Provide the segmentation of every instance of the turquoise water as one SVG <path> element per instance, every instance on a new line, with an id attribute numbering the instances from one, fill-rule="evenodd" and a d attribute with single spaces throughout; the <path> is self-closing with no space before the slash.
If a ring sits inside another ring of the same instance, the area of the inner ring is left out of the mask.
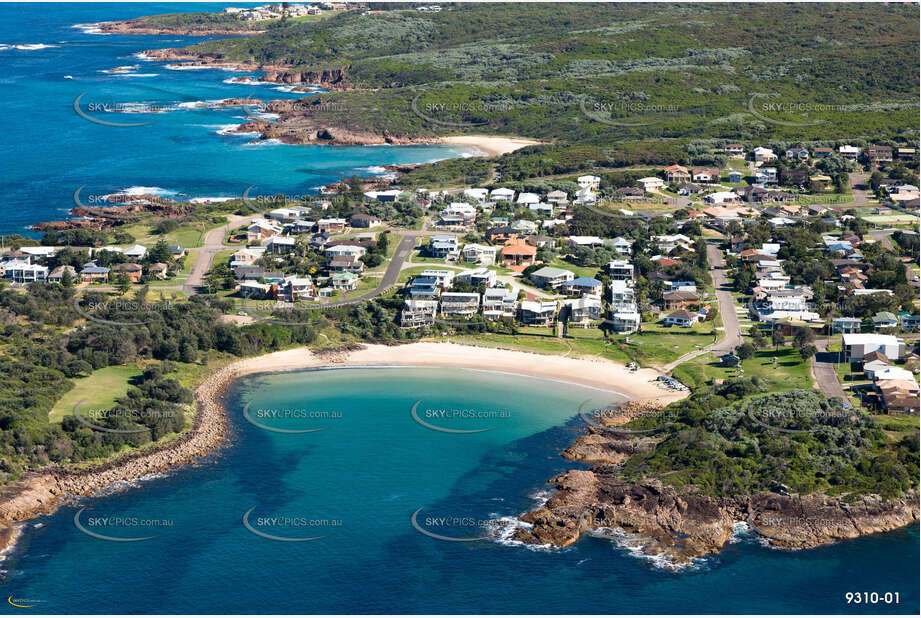
<path id="1" fill-rule="evenodd" d="M 576 466 L 557 455 L 583 427 L 575 414 L 583 401 L 602 406 L 618 399 L 595 390 L 519 376 L 460 370 L 387 368 L 312 371 L 254 376 L 241 380 L 227 397 L 233 420 L 233 445 L 204 465 L 143 483 L 143 488 L 81 502 L 80 522 L 86 529 L 114 537 L 156 536 L 147 541 L 117 542 L 90 537 L 74 527 L 75 506 L 31 522 L 18 550 L 5 564 L 4 596 L 36 601 L 33 612 L 112 613 L 122 612 L 263 613 L 834 613 L 915 613 L 918 608 L 918 527 L 801 552 L 770 550 L 744 531 L 719 554 L 681 572 L 672 572 L 609 539 L 587 538 L 564 550 L 534 549 L 495 540 L 510 529 L 514 518 L 540 502 L 548 477 Z M 844 595 L 848 591 L 900 592 L 900 606 L 848 607 Z M 284 542 L 257 536 L 242 526 L 243 514 L 252 509 L 248 520 L 257 532 L 287 538 L 324 537 L 308 542 Z M 450 543 L 414 530 L 409 517 L 419 509 L 420 528 L 445 537 L 489 539 Z M 97 523 L 104 516 L 169 522 L 159 526 Z M 419 419 L 446 430 L 491 430 L 464 434 L 437 432 L 414 421 L 411 410 Z M 253 421 L 277 430 L 323 430 L 289 435 L 261 428 L 244 419 L 244 408 Z"/>
<path id="2" fill-rule="evenodd" d="M 296 146 L 256 142 L 255 136 L 223 135 L 217 132 L 246 120 L 241 109 L 196 109 L 180 104 L 247 96 L 264 100 L 295 98 L 306 95 L 281 92 L 272 85 L 246 85 L 226 83 L 230 78 L 257 75 L 216 70 L 171 70 L 163 62 L 146 62 L 133 56 L 142 50 L 186 45 L 213 37 L 97 35 L 72 26 L 162 12 L 216 9 L 222 5 L 154 4 L 0 4 L 0 95 L 4 104 L 0 119 L 0 168 L 3 172 L 1 233 L 29 234 L 26 228 L 34 222 L 63 219 L 74 206 L 73 193 L 82 186 L 81 199 L 85 204 L 94 198 L 131 189 L 182 199 L 209 197 L 239 197 L 252 184 L 251 198 L 282 193 L 293 197 L 315 193 L 318 186 L 357 174 L 371 177 L 384 164 L 426 162 L 465 154 L 465 149 L 440 146 L 364 147 Z M 81 108 L 94 118 L 115 123 L 153 122 L 142 127 L 112 127 L 93 123 L 76 115 L 72 103 L 82 93 Z M 92 105 L 120 109 L 134 102 L 162 113 L 131 113 L 93 111 Z M 122 74 L 101 72 L 123 66 L 135 67 Z M 46 45 L 38 50 L 20 47 Z"/>

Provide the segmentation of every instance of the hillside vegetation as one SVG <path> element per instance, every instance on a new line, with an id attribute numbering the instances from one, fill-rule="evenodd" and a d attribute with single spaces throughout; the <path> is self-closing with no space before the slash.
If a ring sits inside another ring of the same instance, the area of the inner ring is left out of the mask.
<path id="1" fill-rule="evenodd" d="M 301 71 L 344 70 L 346 91 L 324 94 L 310 117 L 338 127 L 418 137 L 464 133 L 510 135 L 537 138 L 550 145 L 525 149 L 503 157 L 502 176 L 511 179 L 571 171 L 594 166 L 610 167 L 642 163 L 709 163 L 713 146 L 729 141 L 900 143 L 918 140 L 918 5 L 772 4 L 757 5 L 518 4 L 456 4 L 439 13 L 422 13 L 407 8 L 363 15 L 355 10 L 321 22 L 285 24 L 253 37 L 205 42 L 186 49 L 198 54 Z"/>

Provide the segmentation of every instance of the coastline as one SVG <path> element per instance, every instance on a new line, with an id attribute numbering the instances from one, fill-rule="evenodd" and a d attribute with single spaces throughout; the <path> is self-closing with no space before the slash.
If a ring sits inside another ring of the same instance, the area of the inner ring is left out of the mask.
<path id="1" fill-rule="evenodd" d="M 50 514 L 66 501 L 97 495 L 107 488 L 175 470 L 185 465 L 197 463 L 229 442 L 228 412 L 222 401 L 224 393 L 235 380 L 246 375 L 309 369 L 351 367 L 443 367 L 512 373 L 542 379 L 566 382 L 660 405 L 683 398 L 687 393 L 668 393 L 653 382 L 658 373 L 647 368 L 632 372 L 620 365 L 609 361 L 570 358 L 441 342 L 421 342 L 397 346 L 371 344 L 349 349 L 314 352 L 302 347 L 239 360 L 212 373 L 194 390 L 197 409 L 192 428 L 169 443 L 142 452 L 123 455 L 94 468 L 77 471 L 54 469 L 30 474 L 0 491 L 0 550 L 5 556 L 12 551 L 20 535 L 21 523 L 39 515 Z"/>
<path id="2" fill-rule="evenodd" d="M 504 137 L 481 135 L 464 135 L 460 136 L 450 136 L 441 138 L 438 143 L 470 147 L 482 152 L 489 157 L 497 157 L 525 147 L 545 143 L 537 140 L 515 137 Z"/>

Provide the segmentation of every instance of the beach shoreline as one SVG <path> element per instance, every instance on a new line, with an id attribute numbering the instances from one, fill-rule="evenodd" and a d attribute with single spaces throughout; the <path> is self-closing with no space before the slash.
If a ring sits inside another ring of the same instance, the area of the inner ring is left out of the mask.
<path id="1" fill-rule="evenodd" d="M 505 137 L 482 135 L 463 135 L 459 136 L 449 136 L 441 138 L 436 143 L 467 147 L 472 148 L 483 153 L 488 157 L 497 157 L 528 146 L 539 145 L 543 143 L 537 140 L 515 137 Z"/>
<path id="2" fill-rule="evenodd" d="M 199 463 L 229 443 L 229 412 L 222 399 L 226 392 L 239 378 L 249 375 L 315 369 L 394 367 L 437 367 L 499 372 L 569 383 L 609 392 L 615 395 L 662 405 L 685 397 L 687 393 L 668 392 L 654 382 L 659 373 L 646 368 L 633 372 L 611 361 L 580 359 L 442 342 L 420 342 L 396 346 L 375 344 L 361 345 L 354 348 L 315 352 L 302 347 L 239 360 L 213 372 L 194 390 L 197 408 L 192 427 L 173 441 L 146 451 L 127 454 L 92 469 L 74 471 L 57 468 L 30 474 L 0 491 L 0 551 L 7 555 L 13 550 L 21 523 L 40 515 L 49 514 L 68 501 L 95 496 L 106 489 L 177 470 L 186 465 Z"/>

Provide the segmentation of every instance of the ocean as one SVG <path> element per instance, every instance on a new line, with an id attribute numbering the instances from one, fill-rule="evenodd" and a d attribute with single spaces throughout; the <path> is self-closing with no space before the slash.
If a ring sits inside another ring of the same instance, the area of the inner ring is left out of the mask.
<path id="1" fill-rule="evenodd" d="M 3 171 L 1 234 L 41 235 L 27 229 L 35 222 L 66 219 L 78 188 L 81 203 L 97 206 L 102 196 L 117 193 L 149 193 L 180 200 L 211 197 L 240 197 L 251 184 L 250 198 L 273 195 L 301 196 L 315 194 L 319 186 L 358 174 L 362 178 L 382 173 L 384 164 L 420 163 L 473 154 L 469 148 L 441 146 L 374 146 L 340 147 L 287 145 L 258 140 L 256 135 L 225 135 L 225 131 L 248 120 L 240 107 L 217 109 L 195 107 L 196 102 L 210 102 L 233 97 L 273 100 L 304 97 L 276 84 L 228 83 L 232 78 L 259 77 L 255 74 L 219 70 L 174 70 L 167 63 L 146 61 L 134 55 L 144 50 L 187 45 L 214 37 L 100 35 L 73 25 L 128 18 L 147 14 L 196 10 L 218 10 L 222 4 L 0 4 L 0 93 L 5 106 L 0 117 L 0 167 Z M 79 108 L 96 120 L 121 124 L 150 123 L 143 126 L 118 127 L 91 122 L 74 112 L 74 101 L 80 96 Z"/>
<path id="2" fill-rule="evenodd" d="M 618 398 L 593 389 L 527 377 L 468 370 L 425 368 L 342 368 L 249 376 L 238 381 L 226 398 L 233 421 L 233 445 L 204 463 L 108 496 L 84 500 L 29 523 L 18 549 L 3 564 L 3 596 L 34 602 L 22 612 L 49 613 L 769 613 L 916 613 L 918 609 L 918 526 L 805 551 L 770 550 L 742 525 L 722 552 L 676 572 L 660 560 L 643 556 L 628 539 L 588 537 L 565 549 L 525 547 L 509 538 L 518 516 L 546 500 L 552 475 L 578 466 L 558 455 L 584 428 L 576 412 L 584 401 L 593 407 L 616 403 Z M 846 592 L 899 592 L 899 605 L 848 606 Z M 130 543 L 101 539 L 89 533 L 118 538 L 154 538 Z"/>

